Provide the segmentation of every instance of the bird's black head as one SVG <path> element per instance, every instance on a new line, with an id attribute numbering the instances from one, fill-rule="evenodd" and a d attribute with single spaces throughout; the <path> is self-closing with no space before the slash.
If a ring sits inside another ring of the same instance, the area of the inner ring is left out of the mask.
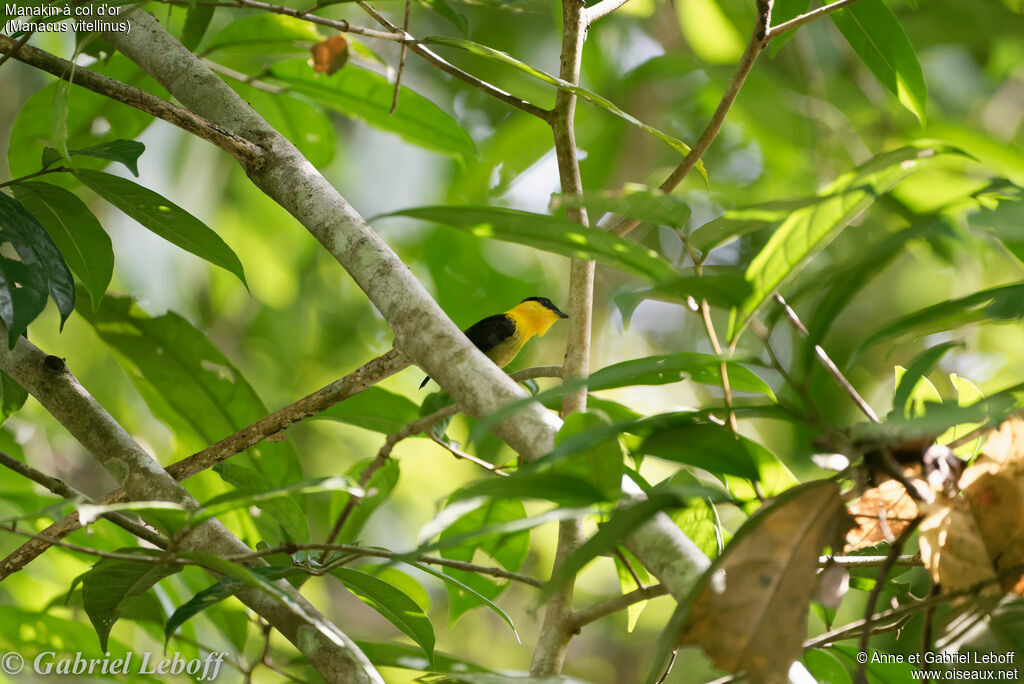
<path id="1" fill-rule="evenodd" d="M 568 314 L 565 313 L 558 309 L 551 301 L 551 300 L 545 297 L 529 297 L 521 301 L 525 302 L 528 301 L 534 301 L 553 312 L 561 318 L 569 318 Z"/>

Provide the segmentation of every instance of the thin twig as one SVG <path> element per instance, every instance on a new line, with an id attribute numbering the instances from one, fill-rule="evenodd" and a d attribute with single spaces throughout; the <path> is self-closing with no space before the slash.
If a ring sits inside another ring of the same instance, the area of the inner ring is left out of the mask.
<path id="1" fill-rule="evenodd" d="M 658 188 L 663 192 L 668 193 L 675 189 L 697 164 L 717 137 L 728 113 L 759 55 L 769 40 L 768 29 L 770 25 L 772 8 L 774 0 L 757 0 L 757 19 L 752 35 L 736 69 L 713 115 L 699 138 L 676 168 Z M 609 230 L 620 236 L 625 235 L 641 222 L 629 217 L 622 217 L 611 225 Z"/>
<path id="2" fill-rule="evenodd" d="M 396 75 L 395 83 L 392 101 L 389 114 L 393 114 L 397 107 L 400 92 L 402 76 L 404 69 L 407 53 L 408 45 L 404 40 L 401 45 L 399 63 Z M 405 0 L 405 7 L 402 31 L 402 35 L 408 35 L 408 31 L 410 20 L 410 16 L 411 0 Z"/>
<path id="3" fill-rule="evenodd" d="M 1 451 L 0 452 L 0 465 L 5 467 L 33 481 L 59 496 L 69 499 L 78 499 L 86 503 L 95 503 L 92 499 L 58 479 L 47 475 Z M 166 549 L 169 543 L 165 538 L 127 516 L 116 512 L 106 512 L 100 516 L 138 537 L 160 548 Z"/>
<path id="4" fill-rule="evenodd" d="M 399 36 L 399 40 L 408 45 L 411 50 L 436 67 L 462 81 L 503 102 L 541 119 L 547 121 L 550 114 L 547 110 L 519 98 L 456 67 L 423 45 L 416 39 L 393 24 L 369 4 L 363 0 L 358 0 L 359 6 L 383 26 Z"/>
<path id="5" fill-rule="evenodd" d="M 678 648 L 671 650 L 669 661 L 666 666 L 665 671 L 656 683 L 657 684 L 664 684 L 671 672 L 673 667 L 676 660 Z"/>
<path id="6" fill-rule="evenodd" d="M 728 412 L 728 422 L 730 429 L 734 434 L 738 433 L 738 424 L 733 405 L 733 401 L 728 373 L 727 363 L 723 360 L 719 364 L 719 375 L 724 399 Z M 722 357 L 723 353 L 710 312 L 710 306 L 706 298 L 702 298 L 698 306 L 707 336 L 714 352 L 717 356 Z M 697 276 L 702 276 L 702 260 L 696 253 L 685 236 L 681 236 L 684 244 L 694 264 L 694 269 Z"/>
<path id="7" fill-rule="evenodd" d="M 298 400 L 208 447 L 167 467 L 167 472 L 178 481 L 187 479 L 255 445 L 294 424 L 317 414 L 408 366 L 409 362 L 403 354 L 393 349 L 387 353 L 368 362 L 356 370 L 317 391 Z M 47 544 L 40 540 L 33 540 L 20 547 L 0 561 L 0 580 L 23 567 L 46 550 Z M 82 528 L 78 515 L 73 514 L 42 531 L 46 537 L 63 538 Z M 104 505 L 126 501 L 126 492 L 120 488 L 100 498 L 98 504 Z"/>
<path id="8" fill-rule="evenodd" d="M 103 551 L 70 543 L 38 533 L 20 530 L 12 526 L 0 526 L 0 531 L 22 537 L 41 540 L 49 546 L 56 546 L 71 551 L 101 558 L 123 561 L 136 561 L 157 564 L 167 564 L 171 563 L 183 565 L 189 564 L 192 562 L 171 556 L 154 556 L 139 554 Z"/>
<path id="9" fill-rule="evenodd" d="M 161 99 L 149 93 L 31 46 L 23 45 L 4 35 L 0 35 L 0 52 L 10 56 L 19 61 L 47 72 L 61 79 L 70 81 L 73 72 L 74 84 L 133 107 L 172 124 L 213 144 L 236 157 L 245 168 L 259 168 L 262 164 L 262 149 L 245 138 L 182 107 Z"/>
<path id="10" fill-rule="evenodd" d="M 797 28 L 809 22 L 817 19 L 838 10 L 853 4 L 860 0 L 838 0 L 840 1 L 829 4 L 823 6 L 780 24 L 770 28 L 768 32 L 768 40 L 773 39 L 781 34 Z"/>
<path id="11" fill-rule="evenodd" d="M 45 174 L 64 172 L 71 172 L 70 168 L 62 166 L 44 169 L 42 170 L 0 183 L 0 188 L 11 186 Z"/>
<path id="12" fill-rule="evenodd" d="M 869 595 L 865 609 L 864 630 L 859 643 L 860 652 L 866 652 L 869 644 L 875 607 L 889 573 L 894 566 L 901 550 L 923 520 L 923 516 L 918 516 L 904 529 L 893 543 L 885 560 L 880 567 L 875 579 L 876 583 Z M 867 684 L 867 660 L 859 662 L 856 679 L 857 684 Z"/>
<path id="13" fill-rule="evenodd" d="M 31 38 L 35 33 L 34 28 L 33 30 L 26 32 L 19 40 L 14 50 L 0 56 L 0 67 L 11 58 L 12 54 L 18 52 Z"/>
<path id="14" fill-rule="evenodd" d="M 583 11 L 584 21 L 587 26 L 615 11 L 627 3 L 630 0 L 601 0 L 601 1 L 587 8 Z"/>
<path id="15" fill-rule="evenodd" d="M 823 348 L 819 345 L 814 345 L 814 352 L 823 366 L 867 418 L 875 423 L 881 423 L 880 419 L 874 411 L 861 396 L 833 362 Z M 773 298 L 782 307 L 788 319 L 796 331 L 805 339 L 809 337 L 808 331 L 796 313 L 779 293 L 774 293 Z"/>
<path id="16" fill-rule="evenodd" d="M 919 553 L 908 555 L 897 555 L 892 561 L 890 555 L 880 556 L 820 556 L 819 561 L 819 566 L 836 565 L 847 568 L 858 568 L 875 567 L 884 565 L 917 567 L 922 565 L 922 559 Z"/>
<path id="17" fill-rule="evenodd" d="M 448 451 L 457 458 L 469 461 L 487 470 L 495 475 L 502 476 L 508 476 L 508 474 L 498 469 L 498 467 L 461 450 L 453 444 L 440 439 L 435 435 L 431 433 L 429 436 L 435 443 Z"/>
<path id="18" fill-rule="evenodd" d="M 291 554 L 297 551 L 310 550 L 337 552 L 354 556 L 387 558 L 404 562 L 411 561 L 451 568 L 519 582 L 540 588 L 544 586 L 544 582 L 532 577 L 497 567 L 484 566 L 468 562 L 424 555 L 419 555 L 411 557 L 407 554 L 380 549 L 344 544 L 329 544 L 307 543 L 305 544 L 286 544 L 265 548 L 255 552 L 227 557 L 226 559 L 235 562 L 243 562 L 278 554 Z"/>
<path id="19" fill-rule="evenodd" d="M 585 378 L 590 374 L 590 359 L 595 261 L 573 257 L 570 263 L 569 286 L 569 315 L 563 376 L 566 381 Z M 571 622 L 575 577 L 572 577 L 548 597 L 543 620 L 531 663 L 530 674 L 535 678 L 561 673 L 568 647 L 574 633 Z M 556 93 L 554 108 L 548 121 L 552 129 L 561 193 L 581 197 L 583 188 L 576 143 L 574 121 L 577 98 L 575 92 L 560 87 Z M 579 85 L 583 48 L 588 28 L 584 5 L 580 0 L 562 0 L 562 28 L 559 77 L 564 83 Z M 584 543 L 582 520 L 578 518 L 560 522 L 553 571 L 557 571 L 576 548 Z M 565 393 L 562 399 L 562 418 L 587 408 L 587 388 L 584 384 Z M 566 208 L 566 217 L 586 230 L 590 224 L 586 209 L 581 205 Z"/>
<path id="20" fill-rule="evenodd" d="M 625 609 L 638 602 L 655 598 L 668 594 L 667 588 L 662 583 L 644 587 L 599 603 L 573 613 L 570 620 L 571 628 L 575 631 L 597 620 Z"/>

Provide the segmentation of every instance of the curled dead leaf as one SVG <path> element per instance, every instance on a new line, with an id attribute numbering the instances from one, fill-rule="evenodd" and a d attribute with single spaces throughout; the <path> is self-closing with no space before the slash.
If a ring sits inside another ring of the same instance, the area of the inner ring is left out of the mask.
<path id="1" fill-rule="evenodd" d="M 923 561 L 935 581 L 948 591 L 967 588 L 998 577 L 1003 590 L 1024 594 L 1024 573 L 1019 569 L 1024 560 L 1024 422 L 1015 417 L 989 433 L 981 455 L 964 473 L 959 483 L 964 495 L 939 500 L 922 508 L 927 517 L 921 525 L 921 548 Z"/>
<path id="2" fill-rule="evenodd" d="M 313 65 L 316 72 L 332 75 L 342 68 L 347 61 L 349 49 L 347 40 L 339 33 L 311 46 L 311 51 L 313 58 Z"/>

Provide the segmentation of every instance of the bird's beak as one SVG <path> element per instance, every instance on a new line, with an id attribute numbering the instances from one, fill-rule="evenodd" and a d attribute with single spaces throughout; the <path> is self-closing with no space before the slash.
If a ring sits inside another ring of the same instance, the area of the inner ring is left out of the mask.
<path id="1" fill-rule="evenodd" d="M 556 308 L 554 308 L 554 312 L 559 316 L 559 318 L 565 319 L 569 318 L 568 314 L 565 313 L 560 310 Z"/>

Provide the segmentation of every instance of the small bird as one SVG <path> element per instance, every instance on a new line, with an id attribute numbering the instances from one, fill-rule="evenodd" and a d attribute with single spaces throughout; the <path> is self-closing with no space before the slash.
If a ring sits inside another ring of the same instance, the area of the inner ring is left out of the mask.
<path id="1" fill-rule="evenodd" d="M 529 297 L 505 313 L 493 315 L 483 319 L 464 331 L 469 340 L 499 367 L 503 367 L 513 360 L 526 342 L 535 335 L 544 335 L 555 321 L 570 317 L 557 308 L 547 297 Z M 426 377 L 420 385 L 421 389 L 426 385 L 430 378 Z"/>

